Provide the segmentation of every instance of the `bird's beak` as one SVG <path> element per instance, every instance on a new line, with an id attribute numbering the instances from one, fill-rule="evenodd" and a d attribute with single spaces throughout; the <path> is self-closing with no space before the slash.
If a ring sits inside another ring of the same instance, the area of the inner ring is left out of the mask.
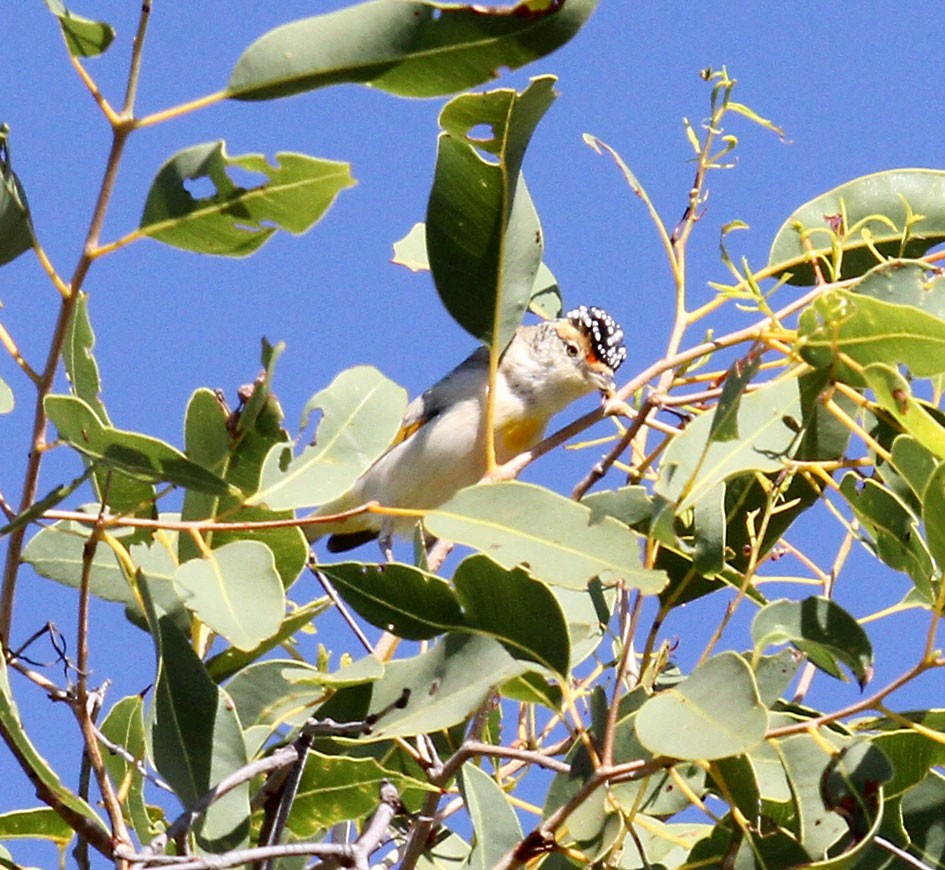
<path id="1" fill-rule="evenodd" d="M 591 378 L 594 385 L 605 397 L 609 398 L 616 392 L 616 386 L 613 374 L 608 370 L 603 371 L 591 371 Z"/>

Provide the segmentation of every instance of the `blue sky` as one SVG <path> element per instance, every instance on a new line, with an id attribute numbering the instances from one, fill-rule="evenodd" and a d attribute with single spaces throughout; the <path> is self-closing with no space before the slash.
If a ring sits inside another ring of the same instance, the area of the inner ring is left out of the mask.
<path id="1" fill-rule="evenodd" d="M 853 177 L 893 167 L 942 167 L 945 151 L 941 106 L 941 8 L 936 4 L 708 4 L 606 1 L 572 44 L 497 83 L 522 89 L 531 75 L 554 73 L 560 94 L 533 138 L 524 169 L 544 227 L 546 258 L 564 291 L 566 305 L 599 304 L 623 324 L 630 352 L 625 377 L 660 358 L 670 322 L 673 291 L 669 269 L 641 203 L 630 194 L 612 163 L 582 144 L 583 132 L 595 134 L 621 152 L 671 226 L 682 213 L 693 171 L 681 118 L 698 123 L 708 112 L 708 90 L 698 70 L 724 65 L 739 82 L 735 97 L 784 128 L 787 141 L 733 118 L 729 131 L 739 137 L 738 167 L 710 178 L 710 197 L 690 249 L 689 293 L 694 303 L 712 298 L 707 282 L 728 277 L 718 258 L 719 227 L 736 218 L 752 227 L 730 239 L 733 251 L 761 267 L 776 229 L 797 205 Z M 189 395 L 200 386 L 222 387 L 231 399 L 259 370 L 260 338 L 287 342 L 274 383 L 291 425 L 311 395 L 347 366 L 370 362 L 415 394 L 470 352 L 473 342 L 440 308 L 429 278 L 390 264 L 391 245 L 424 215 L 434 161 L 440 100 L 407 101 L 355 86 L 341 86 L 278 102 L 225 104 L 134 134 L 102 238 L 115 238 L 136 227 L 152 177 L 168 156 L 184 147 L 222 137 L 230 153 L 294 151 L 351 162 L 358 186 L 343 193 L 322 223 L 300 239 L 281 233 L 249 260 L 198 257 L 146 239 L 96 263 L 86 280 L 107 404 L 115 424 L 182 444 L 182 417 Z M 60 272 L 68 277 L 76 261 L 108 150 L 107 126 L 69 65 L 53 17 L 38 0 L 0 5 L 3 40 L 0 120 L 11 125 L 13 164 L 26 188 L 40 239 Z M 341 2 L 185 3 L 156 0 L 149 31 L 138 103 L 142 113 L 164 108 L 221 89 L 243 47 L 278 23 L 347 5 Z M 28 254 L 0 271 L 1 320 L 37 367 L 46 350 L 57 297 Z M 95 609 L 93 644 L 95 679 L 114 678 L 113 698 L 142 689 L 151 678 L 150 643 L 122 622 L 118 608 L 104 605 Z M 0 357 L 0 374 L 16 391 L 18 407 L 0 421 L 0 492 L 16 501 L 27 447 L 32 405 L 29 385 L 7 357 Z M 73 11 L 110 21 L 119 32 L 115 45 L 86 67 L 114 103 L 120 102 L 137 4 L 106 0 Z M 20 640 L 51 618 L 71 637 L 75 594 L 24 572 L 14 629 Z M 861 560 L 841 580 L 840 599 L 858 616 L 898 599 L 906 590 L 905 580 L 878 575 L 871 561 Z M 567 493 L 597 454 L 557 452 L 528 471 L 528 477 Z M 55 759 L 54 734 L 72 726 L 41 694 L 18 682 L 17 693 L 30 726 L 39 723 Z M 0 811 L 31 803 L 27 782 L 5 759 Z M 903 621 L 893 621 L 877 635 L 886 642 L 877 677 L 895 675 Z M 78 458 L 57 450 L 42 481 L 43 491 L 77 473 Z M 748 324 L 748 317 L 728 308 L 716 328 Z M 702 640 L 679 652 L 683 660 L 700 652 Z"/>

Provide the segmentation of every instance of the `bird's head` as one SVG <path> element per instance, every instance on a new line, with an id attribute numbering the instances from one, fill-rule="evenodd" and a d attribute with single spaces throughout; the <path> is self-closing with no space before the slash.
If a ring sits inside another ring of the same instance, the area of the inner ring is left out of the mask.
<path id="1" fill-rule="evenodd" d="M 623 343 L 624 333 L 612 316 L 602 309 L 594 306 L 588 307 L 582 305 L 570 311 L 562 318 L 553 322 L 554 329 L 562 344 L 563 352 L 576 371 L 592 389 L 597 389 L 609 397 L 615 390 L 614 375 L 628 355 Z"/>

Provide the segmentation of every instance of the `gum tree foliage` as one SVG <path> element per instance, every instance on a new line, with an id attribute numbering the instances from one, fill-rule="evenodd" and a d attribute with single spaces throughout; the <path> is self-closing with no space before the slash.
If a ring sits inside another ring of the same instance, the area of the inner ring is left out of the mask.
<path id="1" fill-rule="evenodd" d="M 709 121 L 686 128 L 697 167 L 683 220 L 670 228 L 615 150 L 591 136 L 587 144 L 610 159 L 650 214 L 674 279 L 677 306 L 663 356 L 621 382 L 618 396 L 505 466 L 422 519 L 440 542 L 408 563 L 312 562 L 302 531 L 312 509 L 342 493 L 395 436 L 405 392 L 371 368 L 349 368 L 314 395 L 302 414 L 322 413 L 313 444 L 294 443 L 272 389 L 281 346 L 264 345 L 264 372 L 233 411 L 203 388 L 190 397 L 181 446 L 114 426 L 100 387 L 85 280 L 98 258 L 147 237 L 206 256 L 249 256 L 278 231 L 307 232 L 352 182 L 347 164 L 296 153 L 233 155 L 222 140 L 186 146 L 157 169 L 137 228 L 112 241 L 100 235 L 125 145 L 139 128 L 173 121 L 221 100 L 262 101 L 355 81 L 399 96 L 444 98 L 428 214 L 395 248 L 398 262 L 432 272 L 443 306 L 498 358 L 527 308 L 549 317 L 561 311 L 554 279 L 543 265 L 539 222 L 521 171 L 528 140 L 555 97 L 553 76 L 539 75 L 521 93 L 489 83 L 496 69 L 530 64 L 579 34 L 595 0 L 526 0 L 506 9 L 373 0 L 337 12 L 285 24 L 247 47 L 221 92 L 159 114 L 139 115 L 134 102 L 150 4 L 134 41 L 127 99 L 121 108 L 96 95 L 114 139 L 83 253 L 71 280 L 61 276 L 42 250 L 4 128 L 0 140 L 0 263 L 36 255 L 60 297 L 46 367 L 32 368 L 4 328 L 3 343 L 26 377 L 0 391 L 0 406 L 34 402 L 37 425 L 19 503 L 6 507 L 6 561 L 0 604 L 0 724 L 5 782 L 28 777 L 38 800 L 0 817 L 0 838 L 40 838 L 72 849 L 83 866 L 96 851 L 119 867 L 327 866 L 474 867 L 942 867 L 945 709 L 897 710 L 892 691 L 945 663 L 935 635 L 945 601 L 945 418 L 939 408 L 945 362 L 945 287 L 932 249 L 945 239 L 945 172 L 915 168 L 858 178 L 799 206 L 772 239 L 768 264 L 735 263 L 723 247 L 715 299 L 698 309 L 687 301 L 685 255 L 712 172 L 729 166 L 733 122 L 778 129 L 736 100 L 726 71 L 705 70 Z M 854 541 L 910 581 L 911 590 L 892 611 L 908 609 L 925 651 L 890 684 L 874 687 L 870 632 L 831 599 L 832 586 Z M 31 664 L 15 626 L 15 587 L 23 561 L 45 578 L 74 588 L 80 619 L 65 682 Z M 87 677 L 88 650 L 103 629 L 87 616 L 91 596 L 118 603 L 140 632 L 135 656 L 154 658 L 153 688 L 141 695 L 111 698 Z M 525 464 L 606 417 L 610 417 L 607 450 L 570 496 L 514 480 Z M 50 765 L 17 709 L 23 696 L 44 692 L 74 711 L 74 752 L 85 753 L 89 782 L 69 783 Z M 786 598 L 768 595 L 777 556 L 804 549 L 787 537 L 796 519 L 819 504 L 837 518 L 834 564 L 807 563 L 816 586 L 785 583 Z M 684 604 L 719 622 L 700 662 L 687 674 L 675 669 L 659 628 Z M 112 29 L 48 0 L 76 69 L 112 43 Z M 301 631 L 341 607 L 351 618 L 350 644 L 310 662 L 293 655 Z M 804 697 L 814 671 L 862 686 L 861 700 L 843 708 L 813 709 Z M 75 481 L 46 493 L 41 487 L 42 445 L 55 439 L 75 451 Z M 736 307 L 746 326 L 705 340 L 704 318 Z M 724 632 L 735 610 L 751 612 L 750 646 Z M 323 581 L 326 597 L 310 600 L 295 582 L 309 573 Z M 356 627 L 366 623 L 388 632 L 375 650 Z M 254 188 L 230 180 L 234 167 L 262 176 Z M 195 178 L 213 185 L 205 197 L 190 193 Z M 53 391 L 55 375 L 65 369 L 69 392 Z M 446 540 L 458 547 L 445 569 Z"/>

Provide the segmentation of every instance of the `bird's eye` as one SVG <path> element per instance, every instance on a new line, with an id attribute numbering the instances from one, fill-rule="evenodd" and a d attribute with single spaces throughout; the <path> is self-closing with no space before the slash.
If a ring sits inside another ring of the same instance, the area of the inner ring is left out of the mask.
<path id="1" fill-rule="evenodd" d="M 573 343 L 568 343 L 566 347 L 566 351 L 569 357 L 575 358 L 579 355 L 580 351 L 577 345 Z"/>

